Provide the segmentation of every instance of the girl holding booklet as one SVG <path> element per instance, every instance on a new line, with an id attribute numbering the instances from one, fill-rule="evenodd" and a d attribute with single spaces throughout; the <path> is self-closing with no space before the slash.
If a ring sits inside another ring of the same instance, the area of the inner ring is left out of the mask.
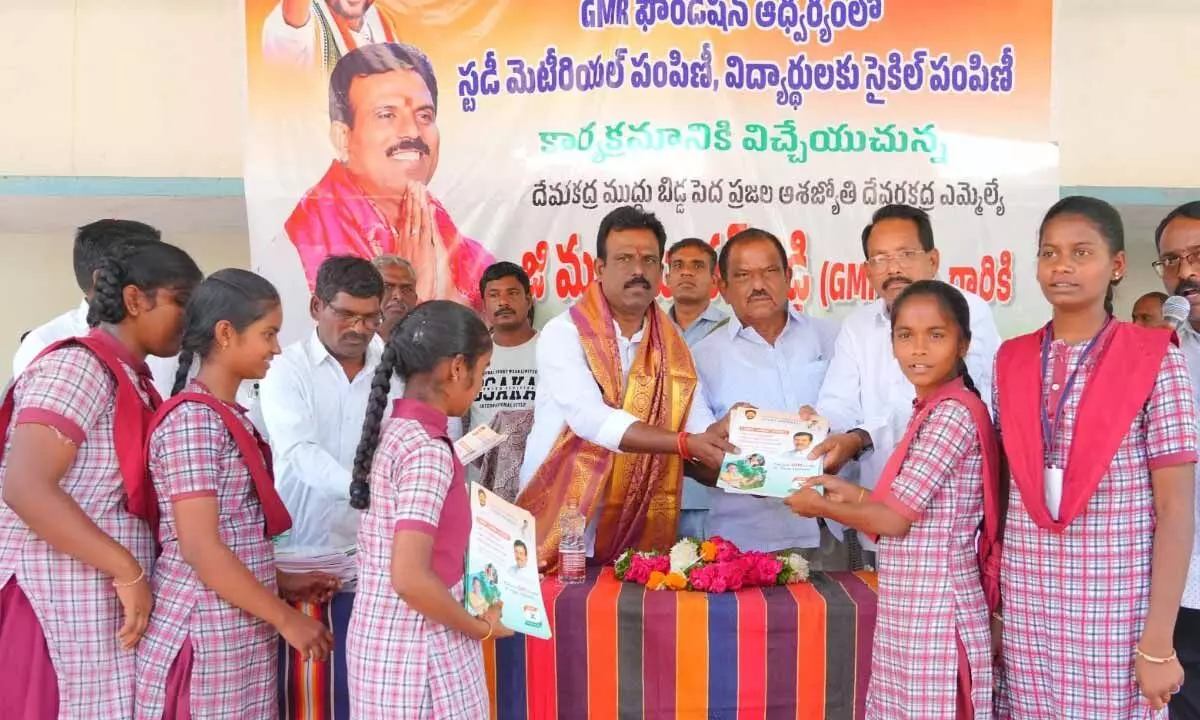
<path id="1" fill-rule="evenodd" d="M 1170 695 L 1178 690 L 1184 675 L 1173 648 L 1173 629 L 1188 571 L 1193 532 L 1193 493 L 1197 411 L 1185 361 L 1166 330 L 1145 329 L 1112 318 L 1112 290 L 1126 272 L 1122 219 L 1113 207 L 1095 198 L 1068 197 L 1055 204 L 1041 221 L 1037 278 L 1054 311 L 1050 322 L 1037 332 L 1004 342 L 997 356 L 993 405 L 1011 475 L 1001 568 L 1003 661 L 1006 688 L 1000 695 L 1001 716 L 1118 720 L 1165 716 Z"/>
<path id="2" fill-rule="evenodd" d="M 227 269 L 213 274 L 198 287 L 186 307 L 182 352 L 173 397 L 158 410 L 150 424 L 146 463 L 157 497 L 160 521 L 156 524 L 161 553 L 154 566 L 155 609 L 137 656 L 136 718 L 140 720 L 226 718 L 233 710 L 245 717 L 268 718 L 277 716 L 277 632 L 307 656 L 323 660 L 332 646 L 331 634 L 322 624 L 288 605 L 277 595 L 277 573 L 271 539 L 291 527 L 291 518 L 274 488 L 270 452 L 241 407 L 235 404 L 236 391 L 243 380 L 262 378 L 279 349 L 277 335 L 282 319 L 279 296 L 270 282 L 245 270 Z M 194 357 L 201 358 L 199 374 L 191 383 L 186 380 Z"/>
<path id="3" fill-rule="evenodd" d="M 917 401 L 906 434 L 888 461 L 874 493 L 832 475 L 812 478 L 786 501 L 796 513 L 809 517 L 825 517 L 879 537 L 879 607 L 866 718 L 909 718 L 915 720 L 956 720 L 991 717 L 993 684 L 988 609 L 975 550 L 975 537 L 984 515 L 985 489 L 997 468 L 996 440 L 988 412 L 969 376 L 964 361 L 970 342 L 969 308 L 961 292 L 940 280 L 914 282 L 896 300 L 891 311 L 893 352 L 905 376 L 915 387 Z M 816 486 L 824 487 L 824 496 L 812 490 Z"/>
<path id="4" fill-rule="evenodd" d="M 359 584 L 347 642 L 347 670 L 352 716 L 364 720 L 400 718 L 487 717 L 488 709 L 481 641 L 513 634 L 499 622 L 499 605 L 491 607 L 480 617 L 473 617 L 463 605 L 465 555 L 472 523 L 463 467 L 446 432 L 447 417 L 462 417 L 478 394 L 493 348 L 488 330 L 472 310 L 451 301 L 430 301 L 416 307 L 392 332 L 375 375 L 350 489 L 351 505 L 364 511 L 358 537 Z M 393 373 L 405 380 L 404 396 L 391 409 L 391 421 L 381 428 Z"/>

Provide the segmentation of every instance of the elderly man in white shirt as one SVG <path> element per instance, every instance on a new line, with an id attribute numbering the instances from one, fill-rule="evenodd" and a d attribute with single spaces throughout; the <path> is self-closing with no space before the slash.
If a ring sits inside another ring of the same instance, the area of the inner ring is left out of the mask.
<path id="1" fill-rule="evenodd" d="M 24 336 L 14 357 L 12 371 L 14 380 L 47 346 L 64 339 L 88 334 L 90 329 L 87 323 L 88 304 L 93 293 L 93 277 L 101 262 L 119 247 L 161 241 L 161 232 L 157 229 L 137 221 L 113 219 L 104 219 L 79 227 L 76 233 L 73 250 L 73 265 L 76 281 L 84 297 L 79 306 L 58 316 L 28 333 Z M 153 375 L 155 386 L 163 397 L 169 396 L 173 385 L 178 364 L 176 357 L 162 358 L 150 355 L 145 359 Z"/>
<path id="2" fill-rule="evenodd" d="M 1155 233 L 1155 242 L 1159 257 L 1152 265 L 1161 276 L 1167 292 L 1186 298 L 1191 306 L 1189 321 L 1177 330 L 1195 390 L 1200 391 L 1200 201 L 1193 201 L 1177 207 L 1162 220 Z M 1184 670 L 1184 684 L 1179 693 L 1172 697 L 1169 708 L 1172 720 L 1200 720 L 1200 499 L 1196 504 L 1197 535 L 1194 539 L 1190 568 L 1175 629 L 1174 644 L 1178 659 Z"/>
<path id="3" fill-rule="evenodd" d="M 692 348 L 704 387 L 706 403 L 713 416 L 723 416 L 741 401 L 762 409 L 794 412 L 815 402 L 830 361 L 838 331 L 835 323 L 801 314 L 790 307 L 786 295 L 793 274 L 783 245 L 775 235 L 752 227 L 731 237 L 722 248 L 719 258 L 721 292 L 736 314 L 725 327 L 717 330 Z M 822 529 L 817 520 L 795 516 L 779 498 L 766 498 L 713 491 L 707 526 L 708 533 L 729 539 L 745 550 L 772 551 L 799 549 L 817 570 L 841 570 L 846 566 L 844 549 L 831 533 Z"/>
<path id="4" fill-rule="evenodd" d="M 680 333 L 656 303 L 667 234 L 655 216 L 626 205 L 609 213 L 602 221 L 597 237 L 597 280 L 573 309 L 552 319 L 542 330 L 535 354 L 539 383 L 534 406 L 534 418 L 520 475 L 519 504 L 533 512 L 538 522 L 538 562 L 542 568 L 557 563 L 558 535 L 548 533 L 562 510 L 575 504 L 588 523 L 584 540 L 588 556 L 605 565 L 627 547 L 663 546 L 675 541 L 683 472 L 714 482 L 718 465 L 729 445 L 707 429 L 714 421 L 703 400 L 704 390 Z M 604 499 L 619 496 L 627 512 Z"/>
<path id="5" fill-rule="evenodd" d="M 334 255 L 323 262 L 318 271 L 310 311 L 317 326 L 309 337 L 288 346 L 274 361 L 261 384 L 260 412 L 274 456 L 275 484 L 293 519 L 293 528 L 276 542 L 280 554 L 323 560 L 320 568 L 348 580 L 353 576 L 359 512 L 349 506 L 349 489 L 354 455 L 361 436 L 373 376 L 384 347 L 376 332 L 383 320 L 381 307 L 384 285 L 379 271 L 366 259 Z M 330 626 L 335 638 L 335 652 L 343 652 L 353 595 L 341 591 L 324 607 L 300 606 Z M 285 684 L 283 692 L 290 697 L 310 697 L 315 688 L 307 687 L 314 673 L 282 673 Z M 303 661 L 292 650 L 286 649 L 285 666 Z M 346 691 L 343 677 L 336 692 Z M 294 684 L 297 674 L 305 679 Z"/>
<path id="6" fill-rule="evenodd" d="M 273 63 L 293 65 L 306 68 L 319 66 L 326 72 L 331 71 L 341 57 L 359 47 L 376 43 L 395 42 L 399 37 L 391 20 L 381 13 L 374 0 L 282 0 L 265 18 L 262 34 L 262 49 L 264 58 Z"/>
<path id="7" fill-rule="evenodd" d="M 853 458 L 859 458 L 859 481 L 865 488 L 873 488 L 895 445 L 902 439 L 911 415 L 915 393 L 893 356 L 889 307 L 902 290 L 915 281 L 936 278 L 940 260 L 929 216 L 919 208 L 903 205 L 890 205 L 879 208 L 861 234 L 868 275 L 878 299 L 859 308 L 844 320 L 831 363 L 816 404 L 817 412 L 828 419 L 835 434 L 814 449 L 814 454 L 824 454 L 826 467 L 835 472 Z M 963 291 L 970 309 L 971 341 L 966 359 L 967 369 L 985 401 L 990 401 L 993 358 L 1001 342 L 990 307 L 979 296 Z M 874 543 L 863 537 L 866 565 L 873 565 Z"/>

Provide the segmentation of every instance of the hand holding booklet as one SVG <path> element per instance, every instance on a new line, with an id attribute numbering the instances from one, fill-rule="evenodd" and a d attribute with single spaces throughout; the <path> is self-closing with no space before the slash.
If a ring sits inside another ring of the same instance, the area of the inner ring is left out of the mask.
<path id="1" fill-rule="evenodd" d="M 804 419 L 797 414 L 740 407 L 730 413 L 729 442 L 741 451 L 740 455 L 726 454 L 720 469 L 717 487 L 731 493 L 775 497 L 787 497 L 800 488 L 806 479 L 823 475 L 823 460 L 808 458 L 812 448 L 825 440 L 829 433 L 829 422 L 815 415 Z"/>
<path id="2" fill-rule="evenodd" d="M 537 564 L 535 520 L 529 512 L 508 502 L 476 483 L 471 483 L 470 501 L 473 523 L 469 541 L 464 596 L 464 605 L 473 616 L 480 616 L 497 603 L 501 603 L 501 622 L 512 631 L 546 639 L 551 635 L 543 600 Z"/>

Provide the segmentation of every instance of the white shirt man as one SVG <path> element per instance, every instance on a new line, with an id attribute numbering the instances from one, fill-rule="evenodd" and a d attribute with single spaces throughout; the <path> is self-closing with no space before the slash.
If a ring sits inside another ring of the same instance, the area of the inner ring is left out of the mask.
<path id="1" fill-rule="evenodd" d="M 274 454 L 276 486 L 293 519 L 293 528 L 278 541 L 279 547 L 295 554 L 312 556 L 344 552 L 356 546 L 359 512 L 349 506 L 349 489 L 354 457 L 362 432 L 373 375 L 382 355 L 383 342 L 376 336 L 370 341 L 362 370 L 351 380 L 333 355 L 327 350 L 314 330 L 308 338 L 288 346 L 272 363 L 270 371 L 261 384 L 260 412 Z"/>

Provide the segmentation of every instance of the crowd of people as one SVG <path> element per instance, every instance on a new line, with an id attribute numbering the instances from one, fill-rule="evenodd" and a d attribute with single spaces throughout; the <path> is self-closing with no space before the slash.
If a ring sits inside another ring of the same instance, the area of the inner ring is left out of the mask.
<path id="1" fill-rule="evenodd" d="M 326 257 L 312 277 L 312 334 L 281 349 L 282 308 L 277 290 L 254 272 L 228 268 L 204 277 L 194 261 L 141 222 L 102 219 L 77 232 L 73 267 L 85 303 L 27 334 L 0 409 L 5 438 L 0 478 L 0 704 L 13 718 L 483 718 L 489 714 L 481 642 L 510 635 L 494 606 L 472 615 L 464 605 L 464 558 L 471 525 L 467 481 L 473 478 L 532 513 L 537 525 L 536 563 L 543 574 L 556 572 L 563 513 L 582 514 L 589 561 L 606 566 L 628 548 L 663 550 L 680 537 L 724 537 L 744 550 L 799 551 L 816 571 L 878 570 L 879 600 L 867 710 L 868 718 L 1089 718 L 1200 717 L 1200 562 L 1193 557 L 1200 339 L 1200 201 L 1173 210 L 1154 235 L 1163 290 L 1188 301 L 1192 317 L 1176 328 L 1163 318 L 1163 292 L 1139 298 L 1130 323 L 1113 317 L 1113 290 L 1126 274 L 1124 229 L 1117 210 L 1094 198 L 1069 197 L 1050 208 L 1039 227 L 1036 275 L 1053 313 L 1038 331 L 1002 342 L 986 302 L 939 280 L 932 219 L 920 208 L 880 207 L 861 234 L 865 268 L 877 297 L 837 323 L 798 312 L 787 302 L 792 270 L 780 239 L 765 229 L 744 229 L 717 250 L 698 238 L 669 242 L 655 215 L 628 206 L 608 212 L 596 233 L 596 280 L 577 303 L 536 331 L 530 280 L 520 266 L 500 261 L 485 269 L 477 290 L 484 312 L 447 300 L 420 301 L 422 265 L 394 255 Z M 784 501 L 722 492 L 714 487 L 730 445 L 729 413 L 740 406 L 823 416 L 833 432 L 808 451 L 826 470 Z M 482 424 L 510 438 L 468 469 L 458 460 L 453 441 Z M 349 577 L 333 566 L 289 572 L 275 562 L 282 556 L 357 559 Z M 666 309 L 656 300 L 663 270 L 674 301 Z"/>

